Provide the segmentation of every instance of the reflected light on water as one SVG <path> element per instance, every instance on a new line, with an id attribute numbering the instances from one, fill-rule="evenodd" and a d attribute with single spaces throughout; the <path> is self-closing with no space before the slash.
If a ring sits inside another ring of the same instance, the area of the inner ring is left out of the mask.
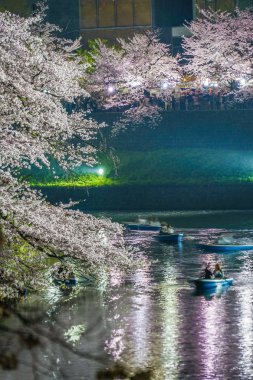
<path id="1" fill-rule="evenodd" d="M 219 368 L 222 364 L 222 359 L 221 352 L 223 348 L 224 326 L 223 322 L 224 316 L 224 306 L 221 299 L 214 298 L 214 299 L 207 301 L 203 298 L 201 303 L 199 312 L 203 321 L 203 324 L 199 338 L 200 344 L 202 351 L 201 358 L 203 373 L 205 379 L 213 379 L 217 377 L 215 377 L 216 367 Z"/>
<path id="2" fill-rule="evenodd" d="M 150 345 L 150 336 L 151 324 L 150 320 L 152 316 L 151 310 L 152 308 L 151 283 L 151 277 L 148 267 L 144 270 L 138 270 L 133 274 L 132 279 L 134 291 L 131 291 L 127 297 L 125 293 L 125 298 L 121 301 L 118 293 L 122 278 L 119 275 L 114 277 L 114 280 L 111 280 L 111 284 L 117 288 L 116 292 L 116 296 L 114 291 L 110 296 L 111 309 L 113 310 L 113 318 L 110 318 L 110 324 L 112 325 L 111 334 L 105 343 L 105 350 L 113 357 L 115 361 L 121 360 L 127 361 L 127 365 L 140 368 L 146 368 L 149 359 Z M 131 352 L 131 358 L 123 356 L 127 352 Z"/>
<path id="3" fill-rule="evenodd" d="M 125 348 L 124 339 L 126 335 L 126 332 L 124 328 L 116 328 L 118 329 L 113 329 L 111 332 L 111 337 L 105 343 L 105 347 L 107 352 L 112 356 L 115 361 L 116 362 L 120 360 L 124 351 Z"/>
<path id="4" fill-rule="evenodd" d="M 150 346 L 150 342 L 152 311 L 152 299 L 150 289 L 151 281 L 151 277 L 149 271 L 137 270 L 133 277 L 134 287 L 138 290 L 132 298 L 133 303 L 133 307 L 131 315 L 132 332 L 133 334 L 132 340 L 133 360 L 133 365 L 141 368 L 146 366 L 149 358 Z"/>
<path id="5" fill-rule="evenodd" d="M 165 281 L 162 285 L 161 291 L 161 295 L 163 303 L 162 328 L 162 355 L 163 361 L 162 365 L 164 369 L 165 379 L 170 380 L 178 379 L 178 366 L 179 362 L 178 347 L 178 340 L 180 317 L 179 313 L 178 294 L 178 287 L 175 286 L 176 282 L 177 273 L 175 268 L 168 262 L 165 269 Z"/>
<path id="6" fill-rule="evenodd" d="M 125 349 L 125 344 L 124 339 L 126 335 L 125 322 L 125 317 L 121 311 L 121 298 L 118 290 L 122 284 L 123 279 L 122 274 L 118 270 L 112 269 L 110 275 L 110 282 L 111 292 L 109 293 L 110 311 L 109 321 L 112 326 L 110 333 L 110 337 L 105 341 L 105 349 L 113 358 L 116 362 L 120 360 L 123 353 Z"/>
<path id="7" fill-rule="evenodd" d="M 253 322 L 252 299 L 252 291 L 250 287 L 243 287 L 239 293 L 240 297 L 241 321 L 239 326 L 241 339 L 240 345 L 241 351 L 241 357 L 237 359 L 239 359 L 239 364 L 247 379 L 252 379 L 253 371 L 252 361 L 253 359 L 252 346 L 253 348 Z"/>
<path id="8" fill-rule="evenodd" d="M 39 297 L 29 293 L 24 302 L 24 315 L 34 320 L 35 312 L 46 313 L 42 320 L 27 326 L 29 333 L 36 326 L 36 334 L 40 331 L 49 337 L 41 351 L 36 347 L 28 352 L 23 341 L 16 334 L 13 338 L 2 327 L 0 344 L 4 352 L 21 352 L 17 371 L 4 371 L 0 367 L 0 379 L 31 379 L 35 377 L 34 368 L 42 368 L 57 379 L 95 379 L 102 365 L 109 368 L 119 361 L 135 374 L 138 369 L 152 369 L 152 380 L 253 380 L 253 251 L 224 254 L 203 253 L 195 243 L 202 241 L 214 241 L 221 236 L 233 235 L 235 239 L 252 242 L 253 238 L 253 212 L 243 214 L 213 213 L 206 220 L 207 212 L 201 212 L 198 217 L 184 214 L 181 218 L 174 214 L 161 214 L 164 221 L 172 222 L 178 229 L 184 223 L 184 234 L 192 239 L 185 239 L 182 246 L 161 244 L 153 238 L 152 234 L 130 233 L 126 240 L 143 251 L 150 264 L 130 276 L 114 272 L 108 277 L 107 272 L 101 271 L 105 279 L 103 287 L 88 286 L 83 289 L 77 285 L 71 292 L 64 292 L 54 286 L 48 286 Z M 221 262 L 226 275 L 234 278 L 234 286 L 225 289 L 197 294 L 195 287 L 189 280 L 199 275 L 203 270 L 207 262 L 211 262 L 212 268 L 217 261 Z M 74 352 L 57 343 L 66 337 Z M 10 327 L 17 329 L 16 322 L 9 319 Z M 102 362 L 88 359 L 90 355 L 95 358 L 101 358 Z M 77 350 L 84 353 L 83 358 L 76 354 Z M 219 226 L 223 229 L 216 229 L 211 226 Z M 124 221 L 131 218 L 124 216 Z"/>

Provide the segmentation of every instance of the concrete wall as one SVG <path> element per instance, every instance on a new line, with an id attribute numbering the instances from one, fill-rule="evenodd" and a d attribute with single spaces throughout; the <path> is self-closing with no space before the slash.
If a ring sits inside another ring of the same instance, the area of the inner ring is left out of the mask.
<path id="1" fill-rule="evenodd" d="M 153 128 L 149 128 L 144 125 L 135 129 L 129 129 L 125 132 L 120 133 L 110 141 L 117 149 L 137 150 L 176 147 L 174 148 L 187 147 L 212 147 L 217 149 L 222 148 L 230 148 L 244 150 L 253 149 L 253 110 L 232 110 L 230 111 L 212 111 L 164 112 L 162 122 L 157 126 Z M 119 113 L 94 113 L 92 116 L 99 121 L 104 121 L 111 125 L 116 120 L 121 117 Z"/>

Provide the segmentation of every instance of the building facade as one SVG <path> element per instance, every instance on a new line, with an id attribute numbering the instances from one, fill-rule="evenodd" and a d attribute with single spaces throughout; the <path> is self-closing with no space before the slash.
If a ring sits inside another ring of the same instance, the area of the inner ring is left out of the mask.
<path id="1" fill-rule="evenodd" d="M 176 5 L 174 0 L 79 0 L 80 31 L 85 40 L 90 38 L 101 37 L 110 40 L 119 37 L 125 37 L 133 35 L 134 33 L 153 28 L 162 28 L 164 37 L 167 41 L 171 39 L 171 27 L 181 25 L 185 19 L 189 21 L 192 17 L 192 0 L 177 0 Z"/>
<path id="2" fill-rule="evenodd" d="M 153 27 L 153 17 L 152 0 L 119 0 L 115 1 L 111 0 L 79 0 L 80 12 L 80 31 L 85 40 L 96 37 L 102 37 L 110 40 L 119 37 L 123 37 L 131 35 L 136 30 L 142 30 Z"/>
<path id="3" fill-rule="evenodd" d="M 61 26 L 64 35 L 68 37 L 75 37 L 81 34 L 84 41 L 94 38 L 104 38 L 110 40 L 119 37 L 126 37 L 146 29 L 157 28 L 162 28 L 165 35 L 171 36 L 171 28 L 177 26 L 182 25 L 185 20 L 189 21 L 192 19 L 193 9 L 192 0 L 92 0 L 48 0 L 49 9 L 48 12 L 48 21 L 49 21 Z M 0 0 L 0 11 L 5 9 L 25 15 L 31 12 L 36 2 L 35 0 Z"/>
<path id="4" fill-rule="evenodd" d="M 185 33 L 183 26 L 184 23 L 191 20 L 198 15 L 198 8 L 206 9 L 210 7 L 215 10 L 221 9 L 231 11 L 237 6 L 243 8 L 253 6 L 253 0 L 149 0 L 48 0 L 49 9 L 48 12 L 48 21 L 61 26 L 64 37 L 75 38 L 82 35 L 84 45 L 87 43 L 88 39 L 101 38 L 114 41 L 118 37 L 129 37 L 135 33 L 148 29 L 161 28 L 162 32 L 162 37 L 165 42 L 179 41 L 181 35 Z M 0 10 L 7 9 L 25 16 L 33 10 L 36 0 L 0 0 Z"/>

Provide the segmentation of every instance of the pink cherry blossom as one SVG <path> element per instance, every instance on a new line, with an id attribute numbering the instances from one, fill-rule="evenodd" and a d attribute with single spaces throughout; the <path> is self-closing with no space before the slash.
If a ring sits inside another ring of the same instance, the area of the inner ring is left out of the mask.
<path id="1" fill-rule="evenodd" d="M 60 261 L 69 262 L 82 272 L 90 271 L 94 274 L 114 268 L 125 269 L 132 266 L 136 259 L 134 250 L 125 245 L 122 226 L 107 219 L 98 219 L 90 215 L 69 209 L 74 204 L 56 206 L 48 203 L 39 192 L 34 190 L 20 179 L 20 170 L 35 165 L 39 168 L 44 164 L 51 170 L 49 157 L 53 157 L 63 168 L 67 169 L 82 164 L 93 165 L 96 161 L 96 149 L 94 144 L 98 130 L 103 126 L 88 118 L 85 113 L 76 111 L 67 112 L 65 104 L 75 104 L 77 99 L 89 96 L 88 91 L 79 85 L 85 76 L 85 68 L 79 61 L 75 53 L 80 41 L 73 42 L 56 37 L 57 27 L 44 23 L 43 8 L 40 12 L 28 18 L 23 18 L 8 12 L 0 13 L 0 152 L 0 225 L 4 241 L 0 257 L 0 264 L 3 269 L 0 274 L 0 298 L 17 296 L 22 288 L 35 289 L 48 282 L 47 273 L 48 263 L 45 257 L 52 257 Z"/>

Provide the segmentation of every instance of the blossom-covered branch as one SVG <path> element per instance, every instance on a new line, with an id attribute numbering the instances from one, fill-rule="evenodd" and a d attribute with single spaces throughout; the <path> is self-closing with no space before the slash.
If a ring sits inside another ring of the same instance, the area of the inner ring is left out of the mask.
<path id="1" fill-rule="evenodd" d="M 169 46 L 159 41 L 159 33 L 148 31 L 142 34 L 137 34 L 126 40 L 122 39 L 118 39 L 117 46 L 110 47 L 104 42 L 98 40 L 95 52 L 93 55 L 92 70 L 89 70 L 88 83 L 88 89 L 93 98 L 97 101 L 100 106 L 105 109 L 116 108 L 124 112 L 124 123 L 130 122 L 134 120 L 135 124 L 144 120 L 144 118 L 153 119 L 158 117 L 159 104 L 158 100 L 165 101 L 170 97 L 172 92 L 179 80 L 179 70 L 176 58 L 171 55 Z"/>
<path id="2" fill-rule="evenodd" d="M 201 10 L 201 17 L 186 25 L 192 35 L 183 38 L 183 43 L 184 53 L 188 61 L 185 68 L 196 77 L 198 82 L 215 82 L 221 86 L 229 86 L 236 81 L 243 84 L 247 83 L 252 77 L 253 71 L 252 59 L 253 57 L 253 47 L 252 43 L 253 35 L 253 15 L 251 10 L 237 10 L 232 14 L 228 12 L 215 11 L 211 10 Z"/>
<path id="3" fill-rule="evenodd" d="M 57 27 L 44 23 L 44 10 L 43 5 L 38 13 L 28 18 L 23 18 L 8 12 L 0 13 L 0 188 L 0 218 L 1 234 L 5 239 L 5 246 L 2 251 L 1 262 L 4 269 L 0 277 L 0 297 L 15 295 L 17 288 L 40 285 L 45 279 L 46 268 L 45 257 L 49 255 L 62 260 L 81 263 L 78 267 L 97 269 L 110 267 L 125 268 L 131 266 L 133 259 L 132 251 L 126 248 L 122 235 L 122 227 L 105 219 L 97 219 L 77 211 L 70 210 L 62 205 L 54 206 L 47 203 L 40 194 L 21 181 L 20 169 L 30 169 L 32 164 L 39 168 L 45 164 L 51 171 L 50 162 L 52 157 L 65 169 L 84 163 L 90 165 L 96 163 L 96 139 L 98 130 L 103 126 L 88 118 L 83 112 L 73 111 L 76 100 L 89 95 L 80 84 L 84 74 L 84 67 L 75 53 L 80 41 L 73 42 L 55 37 Z M 15 277 L 19 286 L 11 286 L 12 281 L 5 280 Z"/>

